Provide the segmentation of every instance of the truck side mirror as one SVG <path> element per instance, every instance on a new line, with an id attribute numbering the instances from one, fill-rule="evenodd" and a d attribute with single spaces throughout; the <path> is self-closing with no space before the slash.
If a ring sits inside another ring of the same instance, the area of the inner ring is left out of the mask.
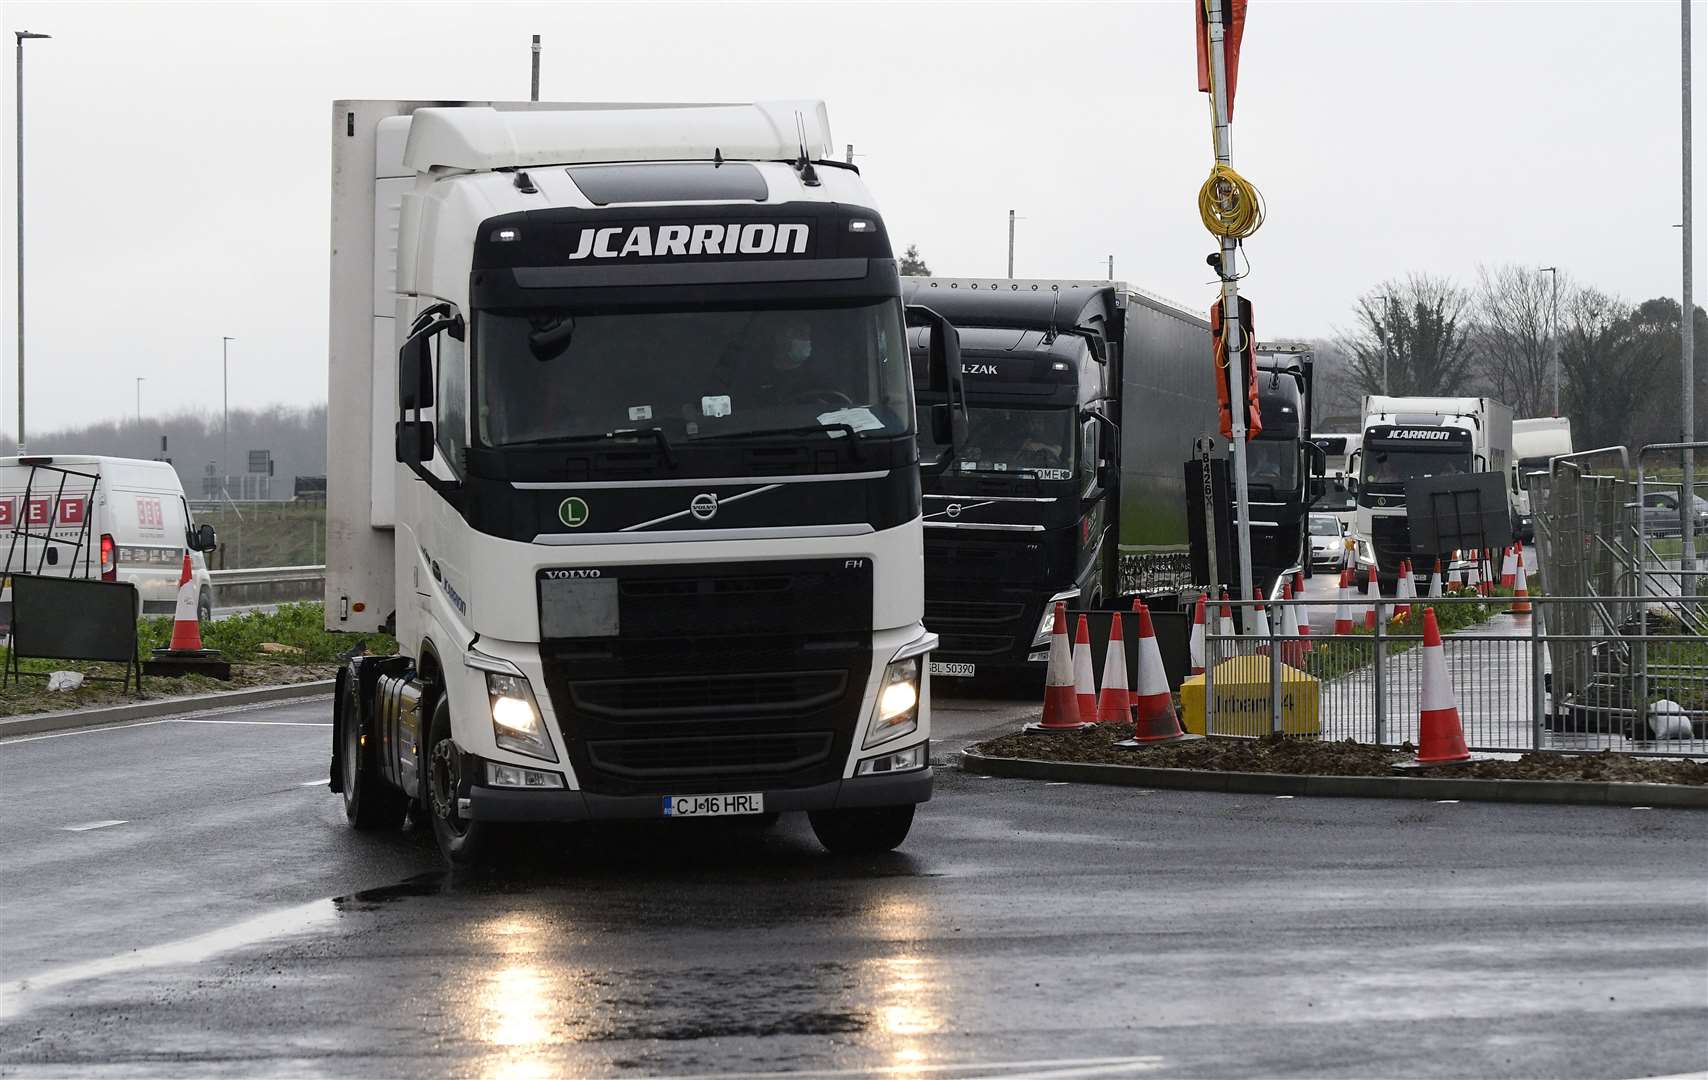
<path id="1" fill-rule="evenodd" d="M 1359 490 L 1359 482 L 1357 477 L 1349 474 L 1344 477 L 1344 484 L 1346 489 L 1349 494 L 1356 496 Z"/>
<path id="2" fill-rule="evenodd" d="M 950 468 L 966 438 L 966 406 L 957 330 L 949 321 L 932 309 L 919 305 L 908 305 L 905 310 L 908 325 L 929 328 L 928 363 L 928 390 L 943 394 L 947 401 L 931 409 L 932 438 L 946 448 L 936 461 L 921 463 L 921 471 L 931 475 L 939 475 Z"/>
<path id="3" fill-rule="evenodd" d="M 434 384 L 430 346 L 430 336 L 425 330 L 408 339 L 400 350 L 398 368 L 400 412 L 416 411 L 434 404 Z"/>
<path id="4" fill-rule="evenodd" d="M 395 428 L 396 460 L 400 463 L 412 466 L 423 466 L 432 461 L 434 451 L 434 427 L 432 421 L 414 420 L 399 420 Z"/>
<path id="5" fill-rule="evenodd" d="M 186 546 L 191 550 L 199 552 L 208 552 L 216 549 L 218 545 L 216 532 L 213 526 L 208 524 L 203 524 L 186 530 Z"/>

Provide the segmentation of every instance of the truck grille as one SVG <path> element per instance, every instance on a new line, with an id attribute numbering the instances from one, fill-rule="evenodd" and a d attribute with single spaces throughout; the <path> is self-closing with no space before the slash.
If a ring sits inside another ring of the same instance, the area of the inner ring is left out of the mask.
<path id="1" fill-rule="evenodd" d="M 617 579 L 618 631 L 615 635 L 548 639 L 540 644 L 545 685 L 582 789 L 603 794 L 690 794 L 763 785 L 768 788 L 809 786 L 838 780 L 857 729 L 866 719 L 861 707 L 871 668 L 872 579 L 869 563 L 838 559 L 762 563 L 601 568 L 603 580 Z"/>

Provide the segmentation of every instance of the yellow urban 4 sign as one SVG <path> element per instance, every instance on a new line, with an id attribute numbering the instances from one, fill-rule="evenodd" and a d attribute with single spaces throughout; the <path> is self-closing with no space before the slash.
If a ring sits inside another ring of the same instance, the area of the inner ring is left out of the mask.
<path id="1" fill-rule="evenodd" d="M 1209 735 L 1260 736 L 1272 731 L 1272 701 L 1271 660 L 1266 654 L 1231 658 L 1215 666 L 1212 683 L 1214 699 Z M 1292 666 L 1281 664 L 1281 712 L 1283 732 L 1289 735 L 1321 735 L 1321 687 L 1318 679 Z M 1185 679 L 1180 690 L 1183 722 L 1188 733 L 1205 734 L 1205 676 L 1199 674 Z"/>

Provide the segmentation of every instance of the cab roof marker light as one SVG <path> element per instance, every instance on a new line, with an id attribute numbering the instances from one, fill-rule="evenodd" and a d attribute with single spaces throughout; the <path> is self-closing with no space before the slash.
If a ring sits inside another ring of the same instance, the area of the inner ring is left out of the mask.
<path id="1" fill-rule="evenodd" d="M 862 233 L 874 231 L 874 226 L 872 222 L 864 219 L 851 219 L 848 224 L 848 231 L 855 233 Z"/>
<path id="2" fill-rule="evenodd" d="M 491 235 L 492 242 L 513 242 L 518 241 L 520 237 L 519 230 L 512 228 L 501 228 L 494 231 Z"/>

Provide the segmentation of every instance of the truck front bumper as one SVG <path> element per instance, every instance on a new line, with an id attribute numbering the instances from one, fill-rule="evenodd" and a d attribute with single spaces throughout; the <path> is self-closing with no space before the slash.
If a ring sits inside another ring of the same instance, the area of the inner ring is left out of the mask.
<path id="1" fill-rule="evenodd" d="M 554 821 L 664 820 L 663 803 L 668 793 L 617 796 L 578 791 L 510 789 L 476 785 L 469 788 L 469 806 L 464 816 L 471 820 L 503 822 Z M 927 802 L 932 794 L 933 770 L 928 767 L 907 772 L 860 776 L 807 787 L 762 790 L 765 812 L 866 808 Z"/>

